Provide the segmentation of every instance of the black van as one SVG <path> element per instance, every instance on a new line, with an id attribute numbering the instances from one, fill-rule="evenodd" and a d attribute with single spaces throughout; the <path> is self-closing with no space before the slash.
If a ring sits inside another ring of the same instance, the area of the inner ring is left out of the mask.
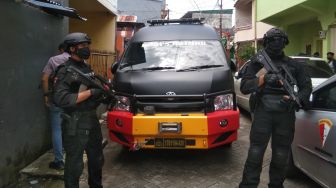
<path id="1" fill-rule="evenodd" d="M 226 56 L 218 35 L 213 28 L 205 24 L 199 19 L 190 19 L 186 20 L 157 20 L 149 21 L 150 25 L 138 31 L 131 40 L 120 61 L 112 66 L 112 71 L 114 75 L 113 83 L 117 99 L 117 103 L 108 114 L 108 123 L 110 139 L 133 149 L 148 148 L 175 149 L 206 149 L 231 143 L 237 139 L 237 130 L 239 126 L 239 112 L 237 108 L 234 90 L 232 73 L 230 69 L 230 62 Z"/>

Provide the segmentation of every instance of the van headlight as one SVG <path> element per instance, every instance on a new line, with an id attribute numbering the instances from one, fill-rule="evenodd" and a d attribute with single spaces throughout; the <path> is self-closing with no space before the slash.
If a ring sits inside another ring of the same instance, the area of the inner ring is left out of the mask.
<path id="1" fill-rule="evenodd" d="M 116 102 L 113 108 L 113 110 L 120 111 L 128 111 L 129 113 L 130 109 L 130 99 L 128 97 L 122 96 L 115 96 L 116 100 Z"/>
<path id="2" fill-rule="evenodd" d="M 231 94 L 227 94 L 225 95 L 220 95 L 215 97 L 214 102 L 214 107 L 215 111 L 226 110 L 232 110 L 233 108 L 233 95 Z"/>

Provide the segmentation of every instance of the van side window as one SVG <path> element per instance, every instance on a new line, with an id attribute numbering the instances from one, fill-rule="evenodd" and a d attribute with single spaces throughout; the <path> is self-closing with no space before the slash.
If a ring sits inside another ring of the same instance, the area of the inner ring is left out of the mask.
<path id="1" fill-rule="evenodd" d="M 332 85 L 323 89 L 314 95 L 313 108 L 318 109 L 330 111 L 336 111 L 336 84 L 332 84 Z"/>

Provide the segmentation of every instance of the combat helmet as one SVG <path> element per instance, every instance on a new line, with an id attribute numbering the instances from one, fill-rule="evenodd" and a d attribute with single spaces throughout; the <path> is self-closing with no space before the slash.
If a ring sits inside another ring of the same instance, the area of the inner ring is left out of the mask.
<path id="1" fill-rule="evenodd" d="M 280 37 L 284 38 L 284 42 L 286 42 L 283 44 L 287 45 L 289 44 L 288 35 L 283 31 L 277 28 L 272 28 L 266 32 L 263 37 L 263 46 L 266 47 L 266 45 L 269 39 L 275 37 Z"/>
<path id="2" fill-rule="evenodd" d="M 89 43 L 90 45 L 91 41 L 91 40 L 87 34 L 78 32 L 74 32 L 76 33 L 71 33 L 67 35 L 64 39 L 64 44 L 68 45 L 66 46 L 68 47 L 76 45 L 82 43 Z"/>

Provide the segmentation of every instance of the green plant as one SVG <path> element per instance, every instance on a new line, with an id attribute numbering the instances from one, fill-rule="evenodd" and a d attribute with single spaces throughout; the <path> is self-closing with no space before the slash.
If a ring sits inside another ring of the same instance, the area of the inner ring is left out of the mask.
<path id="1" fill-rule="evenodd" d="M 253 46 L 249 45 L 244 45 L 242 46 L 238 49 L 238 50 L 237 54 L 240 60 L 241 59 L 242 61 L 246 61 L 253 57 L 255 54 L 255 48 Z"/>

